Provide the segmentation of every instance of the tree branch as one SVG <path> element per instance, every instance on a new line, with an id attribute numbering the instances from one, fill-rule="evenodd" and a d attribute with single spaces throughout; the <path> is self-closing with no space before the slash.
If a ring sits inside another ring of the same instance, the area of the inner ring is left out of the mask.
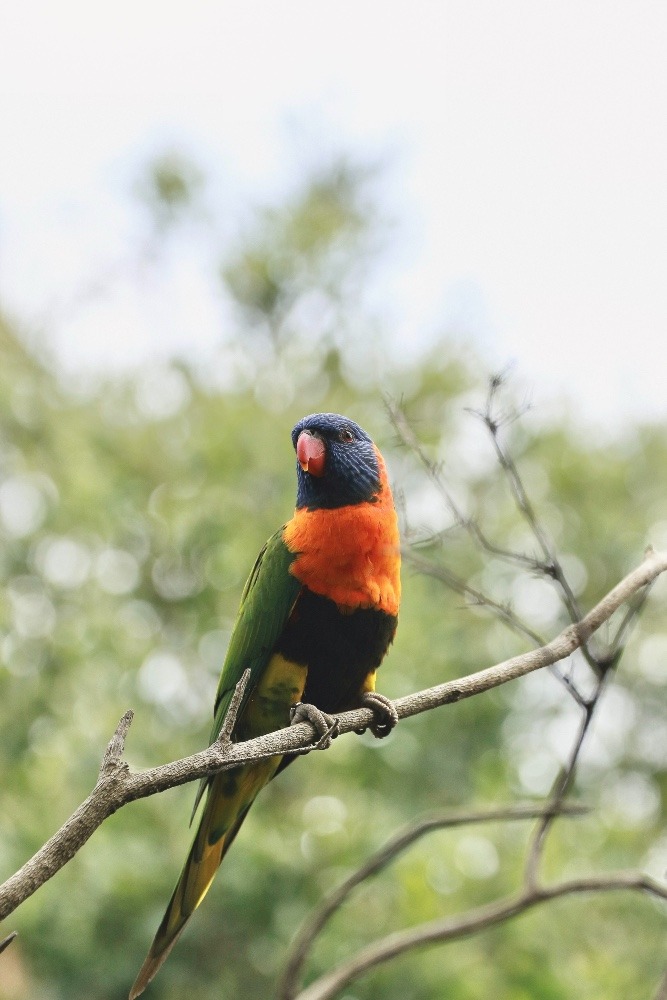
<path id="1" fill-rule="evenodd" d="M 331 917 L 342 905 L 356 887 L 388 866 L 397 856 L 422 837 L 436 830 L 480 823 L 504 821 L 517 821 L 538 818 L 544 815 L 544 808 L 530 804 L 470 812 L 452 813 L 427 817 L 398 832 L 342 883 L 327 894 L 311 915 L 307 917 L 292 942 L 288 959 L 276 992 L 276 1000 L 293 1000 L 297 990 L 300 973 L 316 938 Z M 588 811 L 586 807 L 578 805 L 563 807 L 563 813 L 575 816 L 582 815 Z"/>
<path id="2" fill-rule="evenodd" d="M 186 758 L 141 772 L 133 773 L 121 758 L 133 714 L 129 711 L 121 719 L 105 753 L 98 779 L 91 793 L 67 821 L 33 857 L 0 887 L 0 919 L 4 919 L 71 859 L 106 818 L 127 803 L 250 761 L 316 747 L 315 735 L 309 723 L 302 723 L 241 744 L 217 740 L 205 750 Z M 643 562 L 606 595 L 580 622 L 570 625 L 548 644 L 457 680 L 447 682 L 394 701 L 399 718 L 406 718 L 436 707 L 471 697 L 565 658 L 582 645 L 621 605 L 667 570 L 667 555 L 649 550 Z M 345 733 L 370 726 L 374 716 L 369 709 L 360 709 L 339 714 L 339 732 Z"/>
<path id="3" fill-rule="evenodd" d="M 654 1000 L 667 1000 L 667 968 L 664 974 L 658 987 L 658 991 L 655 995 Z"/>
<path id="4" fill-rule="evenodd" d="M 512 658 L 494 666 L 467 676 L 397 700 L 395 704 L 401 718 L 444 704 L 471 696 L 564 659 L 586 642 L 590 637 L 623 603 L 667 569 L 667 554 L 658 553 L 649 548 L 642 564 L 630 573 L 618 584 L 579 622 L 568 626 L 554 639 L 544 646 Z"/>
<path id="5" fill-rule="evenodd" d="M 580 608 L 546 532 L 537 517 L 513 458 L 500 441 L 500 429 L 508 420 L 498 416 L 494 409 L 497 393 L 505 380 L 503 375 L 495 375 L 490 381 L 485 412 L 472 411 L 482 419 L 490 434 L 497 459 L 504 473 L 517 508 L 527 523 L 543 555 L 543 559 L 539 564 L 539 568 L 559 585 L 564 604 L 570 616 L 570 621 L 575 622 L 581 618 Z"/>
<path id="6" fill-rule="evenodd" d="M 476 588 L 472 587 L 469 583 L 445 566 L 433 562 L 420 556 L 409 546 L 402 546 L 401 553 L 403 558 L 411 564 L 418 572 L 437 579 L 456 592 L 469 599 L 473 606 L 490 608 L 504 624 L 514 631 L 527 638 L 537 646 L 545 645 L 545 640 L 529 625 L 520 618 L 516 614 L 507 603 L 502 604 Z"/>
<path id="7" fill-rule="evenodd" d="M 501 559 L 510 564 L 532 571 L 540 571 L 543 567 L 539 560 L 525 554 L 514 552 L 494 544 L 485 534 L 480 526 L 473 518 L 467 517 L 460 508 L 447 488 L 442 478 L 440 466 L 430 460 L 426 454 L 401 408 L 389 400 L 385 400 L 390 419 L 402 443 L 416 455 L 433 484 L 440 494 L 456 525 L 468 533 L 475 545 L 482 550 Z"/>
<path id="8" fill-rule="evenodd" d="M 608 671 L 599 675 L 594 695 L 584 708 L 580 726 L 567 763 L 556 776 L 549 795 L 549 809 L 540 818 L 533 833 L 527 855 L 524 873 L 525 887 L 529 889 L 536 887 L 539 868 L 547 837 L 560 807 L 572 784 L 580 754 L 607 679 L 611 675 Z"/>
<path id="9" fill-rule="evenodd" d="M 12 942 L 17 936 L 17 932 L 12 932 L 0 941 L 0 953 L 2 953 Z"/>
<path id="10" fill-rule="evenodd" d="M 642 891 L 667 901 L 667 890 L 648 876 L 630 872 L 618 872 L 558 883 L 554 885 L 525 891 L 514 897 L 477 908 L 463 917 L 438 919 L 407 930 L 395 932 L 367 946 L 337 968 L 323 975 L 298 994 L 295 1000 L 331 1000 L 346 986 L 374 967 L 413 949 L 467 937 L 520 914 L 540 904 L 566 895 L 624 890 Z"/>
<path id="11" fill-rule="evenodd" d="M 509 550 L 492 543 L 474 518 L 466 517 L 452 497 L 443 480 L 440 468 L 427 457 L 401 408 L 388 399 L 386 403 L 390 418 L 403 444 L 415 454 L 442 497 L 457 526 L 465 530 L 479 549 L 517 567 L 545 577 L 557 585 L 571 622 L 576 623 L 581 616 L 576 600 L 567 580 L 562 566 L 536 516 L 513 458 L 500 442 L 500 429 L 518 415 L 502 414 L 496 410 L 497 392 L 506 380 L 503 373 L 490 377 L 485 411 L 470 410 L 472 414 L 481 419 L 491 436 L 497 459 L 508 484 L 512 498 L 520 515 L 527 523 L 543 554 L 542 559 Z M 477 606 L 484 606 L 496 613 L 501 621 L 513 630 L 529 637 L 539 645 L 543 644 L 528 625 L 522 621 L 509 604 L 501 604 L 485 594 L 472 588 L 448 568 L 417 557 L 410 550 L 406 557 L 423 572 L 442 580 L 447 586 L 471 599 Z M 572 681 L 552 665 L 549 670 L 564 686 L 580 706 L 584 708 L 584 699 Z M 582 653 L 591 668 L 598 669 L 591 652 L 584 643 Z"/>

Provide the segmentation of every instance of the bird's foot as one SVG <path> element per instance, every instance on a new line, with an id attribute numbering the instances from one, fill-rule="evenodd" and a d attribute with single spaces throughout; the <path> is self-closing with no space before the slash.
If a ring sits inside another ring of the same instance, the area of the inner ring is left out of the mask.
<path id="1" fill-rule="evenodd" d="M 332 740 L 339 735 L 339 723 L 338 719 L 322 711 L 312 704 L 300 702 L 292 706 L 290 713 L 290 726 L 306 721 L 312 725 L 318 737 L 318 741 L 312 749 L 328 749 L 331 745 Z M 308 754 L 309 750 L 304 750 L 300 752 Z"/>
<path id="2" fill-rule="evenodd" d="M 360 697 L 360 706 L 371 709 L 375 717 L 374 721 L 369 727 L 375 738 L 384 738 L 392 731 L 398 721 L 398 714 L 392 701 L 385 696 L 374 691 L 366 691 Z M 356 731 L 360 733 L 365 732 L 365 728 Z"/>

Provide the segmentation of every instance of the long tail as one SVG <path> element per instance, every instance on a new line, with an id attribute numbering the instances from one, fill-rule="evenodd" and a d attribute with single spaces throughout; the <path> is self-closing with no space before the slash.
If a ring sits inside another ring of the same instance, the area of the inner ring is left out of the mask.
<path id="1" fill-rule="evenodd" d="M 200 823 L 187 859 L 154 940 L 129 994 L 129 1000 L 136 1000 L 154 977 L 175 944 L 189 918 L 202 901 L 211 885 L 221 861 L 229 848 L 259 790 L 273 775 L 277 766 L 278 758 L 252 767 L 248 766 L 218 774 L 211 783 Z"/>

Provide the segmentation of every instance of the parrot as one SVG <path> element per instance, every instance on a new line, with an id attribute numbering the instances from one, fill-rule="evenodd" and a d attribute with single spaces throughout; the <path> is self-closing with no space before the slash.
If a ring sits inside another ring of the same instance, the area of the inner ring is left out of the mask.
<path id="1" fill-rule="evenodd" d="M 396 634 L 401 587 L 398 522 L 384 460 L 370 436 L 354 421 L 334 412 L 304 416 L 292 430 L 292 444 L 296 454 L 297 495 L 294 514 L 264 545 L 245 585 L 217 689 L 211 743 L 218 738 L 237 685 L 245 670 L 250 672 L 230 738 L 242 742 L 308 719 L 326 746 L 335 733 L 335 713 L 360 706 L 371 708 L 375 718 L 370 728 L 376 737 L 385 737 L 399 720 L 393 703 L 375 690 L 376 672 Z M 202 780 L 192 816 L 205 794 L 204 806 L 188 857 L 148 954 L 129 993 L 129 1000 L 136 1000 L 163 964 L 188 920 L 203 899 L 259 791 L 299 754 L 291 753 L 244 764 Z"/>

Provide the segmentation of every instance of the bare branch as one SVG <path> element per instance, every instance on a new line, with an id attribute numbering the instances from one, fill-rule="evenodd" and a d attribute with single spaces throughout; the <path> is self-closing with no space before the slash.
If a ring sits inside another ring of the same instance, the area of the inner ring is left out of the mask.
<path id="1" fill-rule="evenodd" d="M 541 566 L 544 572 L 558 583 L 562 593 L 564 602 L 570 616 L 571 621 L 576 622 L 581 616 L 581 610 L 557 557 L 528 497 L 514 460 L 501 444 L 499 438 L 499 427 L 490 415 L 485 415 L 485 422 L 490 432 L 498 460 L 506 475 L 517 506 L 529 526 L 543 553 L 544 561 Z"/>
<path id="2" fill-rule="evenodd" d="M 313 746 L 313 727 L 306 722 L 242 743 L 221 743 L 218 739 L 208 748 L 187 758 L 135 774 L 119 757 L 132 715 L 125 713 L 108 748 L 94 789 L 63 826 L 24 866 L 0 887 L 0 919 L 3 919 L 67 863 L 108 816 L 127 803 L 250 761 L 260 760 L 272 755 L 289 753 Z M 406 718 L 430 709 L 476 695 L 565 658 L 582 645 L 621 605 L 667 569 L 667 555 L 650 550 L 641 565 L 630 573 L 615 587 L 579 622 L 569 626 L 548 644 L 462 678 L 398 699 L 394 702 L 399 718 Z M 340 734 L 368 727 L 374 719 L 370 709 L 358 709 L 338 715 Z"/>
<path id="3" fill-rule="evenodd" d="M 122 758 L 125 748 L 125 743 L 134 715 L 133 710 L 128 710 L 121 718 L 103 756 L 99 774 L 100 778 L 114 768 L 122 764 Z"/>
<path id="4" fill-rule="evenodd" d="M 538 571 L 544 569 L 540 561 L 521 553 L 517 553 L 494 544 L 485 534 L 478 523 L 472 518 L 466 517 L 445 485 L 438 466 L 429 459 L 420 444 L 401 408 L 388 399 L 387 408 L 390 419 L 402 443 L 416 455 L 434 485 L 442 497 L 445 505 L 454 519 L 455 524 L 466 531 L 476 545 L 484 551 L 512 564 L 533 571 Z"/>
<path id="5" fill-rule="evenodd" d="M 580 727 L 567 764 L 556 777 L 549 796 L 550 809 L 540 818 L 533 834 L 527 856 L 524 875 L 526 888 L 531 889 L 536 887 L 539 866 L 547 837 L 559 809 L 563 804 L 563 800 L 571 786 L 581 750 L 587 734 L 608 673 L 600 677 L 594 698 L 585 709 Z"/>
<path id="6" fill-rule="evenodd" d="M 410 929 L 393 933 L 367 946 L 337 968 L 323 975 L 298 994 L 296 1000 L 331 1000 L 346 986 L 371 969 L 408 951 L 437 943 L 442 943 L 471 936 L 499 923 L 516 916 L 542 903 L 567 895 L 628 890 L 641 891 L 667 901 L 667 889 L 646 875 L 629 872 L 620 872 L 561 882 L 551 886 L 533 889 L 511 898 L 480 907 L 461 917 L 448 917 L 432 921 Z"/>
<path id="7" fill-rule="evenodd" d="M 401 853 L 422 837 L 434 831 L 479 823 L 506 821 L 517 821 L 538 818 L 544 815 L 544 809 L 531 804 L 476 811 L 436 815 L 424 818 L 397 833 L 341 884 L 328 893 L 313 913 L 309 915 L 292 942 L 287 962 L 276 992 L 276 1000 L 293 1000 L 297 989 L 300 973 L 315 940 L 332 915 L 338 910 L 356 887 L 385 868 Z M 572 816 L 580 816 L 588 811 L 586 807 L 577 805 L 564 806 L 563 813 Z"/>
<path id="8" fill-rule="evenodd" d="M 545 646 L 545 640 L 530 626 L 520 618 L 508 604 L 501 604 L 483 592 L 471 586 L 447 567 L 432 562 L 417 555 L 412 548 L 402 547 L 402 554 L 407 562 L 411 563 L 419 572 L 437 579 L 446 584 L 449 588 L 470 600 L 473 606 L 490 609 L 507 627 L 529 639 L 538 646 Z M 555 664 L 549 664 L 548 669 L 581 707 L 585 707 L 585 702 L 573 682 L 557 668 Z"/>
<path id="9" fill-rule="evenodd" d="M 236 686 L 226 714 L 223 725 L 218 736 L 218 742 L 223 745 L 231 741 L 231 737 L 246 688 L 251 675 L 250 668 L 245 670 Z"/>
<path id="10" fill-rule="evenodd" d="M 480 418 L 490 432 L 499 463 L 508 481 L 511 494 L 521 515 L 527 522 L 543 554 L 543 560 L 500 547 L 492 543 L 475 520 L 465 516 L 456 503 L 444 483 L 439 468 L 426 455 L 401 408 L 390 401 L 386 403 L 390 419 L 403 444 L 416 455 L 439 492 L 456 525 L 464 529 L 478 548 L 508 563 L 545 577 L 557 583 L 572 622 L 576 622 L 581 616 L 575 599 L 558 558 L 553 551 L 548 539 L 535 514 L 514 461 L 500 444 L 499 435 L 500 428 L 518 416 L 494 413 L 495 395 L 505 380 L 503 373 L 490 377 L 485 411 L 470 410 L 476 417 Z M 510 628 L 542 644 L 534 632 L 509 606 L 500 604 L 487 595 L 475 590 L 445 567 L 441 570 L 432 563 L 422 559 L 421 570 L 439 578 L 457 592 L 464 593 L 479 605 L 488 607 Z M 572 681 L 561 673 L 555 666 L 549 670 L 564 686 L 582 708 L 586 702 Z M 581 651 L 594 672 L 599 673 L 599 666 L 585 645 Z M 414 562 L 416 557 L 408 553 L 406 558 Z"/>
<path id="11" fill-rule="evenodd" d="M 482 419 L 490 434 L 498 462 L 504 472 L 517 507 L 529 526 L 542 552 L 545 561 L 539 566 L 560 583 L 573 621 L 579 620 L 581 614 L 546 534 L 539 521 L 532 506 L 513 458 L 501 444 L 499 436 L 500 428 L 509 422 L 508 416 L 499 414 L 495 409 L 497 392 L 504 382 L 504 376 L 493 376 L 489 382 L 489 390 L 484 412 L 470 411 Z"/>
<path id="12" fill-rule="evenodd" d="M 496 407 L 498 391 L 506 381 L 503 373 L 490 377 L 486 404 L 483 411 L 471 409 L 471 413 L 482 421 L 489 432 L 497 459 L 506 479 L 517 509 L 528 525 L 542 554 L 541 559 L 507 550 L 492 543 L 475 520 L 464 515 L 445 486 L 438 468 L 426 455 L 402 410 L 391 402 L 386 403 L 390 418 L 403 444 L 415 454 L 441 495 L 456 524 L 466 530 L 475 544 L 484 551 L 510 563 L 546 577 L 555 582 L 571 622 L 576 623 L 581 617 L 581 609 L 553 547 L 532 506 L 514 459 L 500 441 L 501 428 L 518 417 L 519 413 L 501 414 Z M 582 653 L 591 668 L 598 674 L 609 665 L 608 658 L 599 661 L 584 643 Z M 517 631 L 526 633 L 526 626 L 507 608 L 500 618 Z M 557 671 L 553 671 L 554 675 L 565 684 L 569 692 L 581 706 L 583 699 L 573 684 Z M 497 610 L 497 602 L 486 600 L 488 606 Z"/>
<path id="13" fill-rule="evenodd" d="M 451 589 L 469 599 L 474 606 L 489 608 L 510 628 L 529 639 L 538 646 L 545 645 L 545 640 L 530 626 L 517 616 L 515 612 L 506 604 L 501 604 L 485 593 L 473 587 L 447 567 L 437 564 L 416 554 L 413 548 L 403 545 L 401 552 L 403 558 L 422 574 L 430 576 L 443 582 Z"/>
<path id="14" fill-rule="evenodd" d="M 658 987 L 658 990 L 653 1000 L 667 1000 L 667 969 L 666 969 L 663 977 Z"/>
<path id="15" fill-rule="evenodd" d="M 654 584 L 652 583 L 638 593 L 635 599 L 631 601 L 613 638 L 609 645 L 616 660 L 619 657 L 624 647 L 626 646 L 632 631 L 638 622 L 639 616 Z"/>
<path id="16" fill-rule="evenodd" d="M 513 457 L 500 441 L 500 428 L 509 421 L 506 416 L 500 417 L 494 410 L 497 393 L 505 381 L 503 374 L 490 378 L 486 407 L 484 412 L 472 411 L 483 421 L 489 432 L 498 461 L 505 475 L 517 508 L 529 527 L 543 554 L 543 561 L 537 563 L 541 572 L 552 579 L 558 586 L 563 603 L 573 623 L 581 619 L 581 609 L 554 549 L 534 510 Z M 585 642 L 582 647 L 582 653 L 591 668 L 598 674 L 610 664 L 595 657 Z"/>
<path id="17" fill-rule="evenodd" d="M 2 953 L 12 942 L 17 936 L 17 932 L 13 932 L 0 941 L 0 953 Z"/>
<path id="18" fill-rule="evenodd" d="M 579 702 L 583 710 L 583 714 L 578 734 L 571 751 L 568 763 L 555 778 L 549 797 L 551 812 L 544 814 L 537 823 L 528 852 L 525 867 L 525 886 L 530 888 L 536 885 L 538 870 L 548 835 L 560 807 L 572 784 L 581 751 L 607 681 L 612 672 L 607 669 L 600 669 L 597 674 L 596 690 L 586 703 Z M 612 644 L 612 662 L 617 663 L 623 651 L 622 642 L 636 622 L 653 584 L 651 582 L 635 596 L 622 620 Z"/>
<path id="19" fill-rule="evenodd" d="M 567 626 L 554 640 L 542 647 L 512 658 L 497 665 L 467 676 L 400 699 L 395 703 L 401 719 L 432 707 L 470 696 L 563 659 L 582 646 L 599 627 L 627 600 L 643 587 L 651 582 L 667 568 L 667 555 L 648 550 L 644 562 L 629 574 L 600 601 L 580 622 Z M 346 719 L 350 713 L 346 713 L 341 719 Z"/>

